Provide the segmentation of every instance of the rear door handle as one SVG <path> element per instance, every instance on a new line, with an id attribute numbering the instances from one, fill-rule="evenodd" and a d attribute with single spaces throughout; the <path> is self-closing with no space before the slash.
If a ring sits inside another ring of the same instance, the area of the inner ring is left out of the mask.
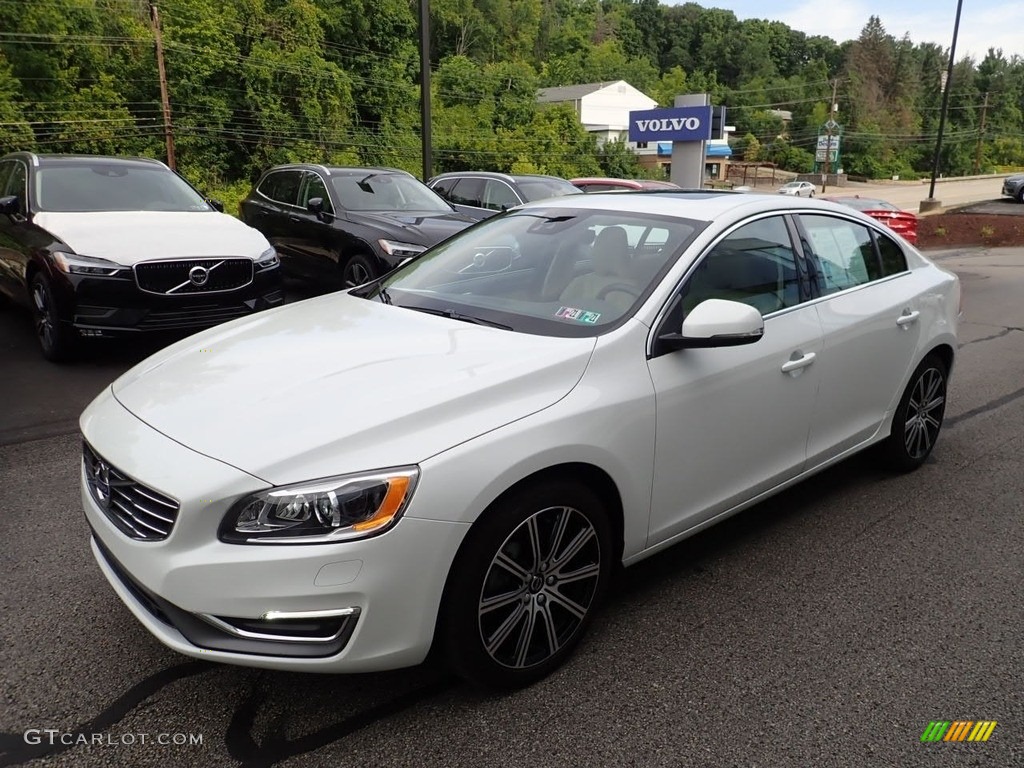
<path id="1" fill-rule="evenodd" d="M 782 372 L 787 373 L 804 368 L 812 364 L 816 358 L 816 353 L 807 353 L 801 357 L 794 359 L 792 359 L 783 364 L 781 368 Z"/>
<path id="2" fill-rule="evenodd" d="M 302 222 L 303 220 L 299 215 L 293 214 L 289 214 L 288 218 L 291 222 L 298 223 Z"/>
<path id="3" fill-rule="evenodd" d="M 901 327 L 907 327 L 918 320 L 920 312 L 915 310 L 916 311 L 906 311 L 897 319 L 896 324 Z"/>

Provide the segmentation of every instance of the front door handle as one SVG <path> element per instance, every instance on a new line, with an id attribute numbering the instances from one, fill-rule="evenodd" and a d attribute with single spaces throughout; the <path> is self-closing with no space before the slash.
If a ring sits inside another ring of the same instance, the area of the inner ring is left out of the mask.
<path id="1" fill-rule="evenodd" d="M 816 358 L 816 353 L 808 353 L 798 358 L 792 359 L 783 364 L 781 368 L 782 372 L 787 373 L 804 368 L 812 364 Z"/>
<path id="2" fill-rule="evenodd" d="M 303 220 L 299 215 L 295 214 L 289 214 L 288 218 L 290 222 L 297 223 L 301 223 Z"/>
<path id="3" fill-rule="evenodd" d="M 906 327 L 917 321 L 921 312 L 914 310 L 916 311 L 906 311 L 897 319 L 896 324 L 901 327 Z"/>

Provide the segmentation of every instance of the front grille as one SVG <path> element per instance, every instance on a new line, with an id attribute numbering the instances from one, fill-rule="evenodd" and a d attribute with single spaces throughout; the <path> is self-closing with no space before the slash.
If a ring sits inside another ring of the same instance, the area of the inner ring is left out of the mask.
<path id="1" fill-rule="evenodd" d="M 143 320 L 138 323 L 137 328 L 144 330 L 172 329 L 191 328 L 203 328 L 215 325 L 250 314 L 254 311 L 244 304 L 223 306 L 219 305 L 195 306 L 174 310 L 154 310 L 147 313 Z"/>
<path id="2" fill-rule="evenodd" d="M 88 444 L 83 443 L 83 456 L 87 481 L 92 497 L 111 522 L 130 538 L 143 541 L 161 541 L 168 536 L 178 516 L 179 506 L 176 501 L 133 480 L 97 455 Z"/>
<path id="3" fill-rule="evenodd" d="M 184 295 L 235 290 L 249 285 L 253 281 L 254 266 L 252 260 L 243 258 L 206 258 L 168 261 L 143 262 L 134 267 L 135 278 L 140 289 L 147 292 L 164 295 Z"/>

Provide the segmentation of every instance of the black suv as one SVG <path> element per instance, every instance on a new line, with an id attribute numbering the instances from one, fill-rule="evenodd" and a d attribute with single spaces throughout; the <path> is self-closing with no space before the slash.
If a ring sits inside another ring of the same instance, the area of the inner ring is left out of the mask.
<path id="1" fill-rule="evenodd" d="M 278 257 L 263 235 L 221 211 L 167 166 L 153 159 L 94 156 L 44 155 L 20 152 L 0 157 L 0 299 L 9 298 L 31 309 L 43 355 L 54 361 L 70 357 L 81 337 L 102 337 L 161 331 L 196 330 L 284 303 Z"/>
<path id="2" fill-rule="evenodd" d="M 460 212 L 480 221 L 522 203 L 580 193 L 579 189 L 565 179 L 553 176 L 520 174 L 515 175 L 493 172 L 479 172 L 462 171 L 439 174 L 428 181 L 428 186 L 448 201 Z"/>
<path id="3" fill-rule="evenodd" d="M 461 214 L 409 173 L 397 169 L 333 167 L 306 164 L 277 166 L 267 171 L 240 205 L 241 219 L 262 232 L 279 253 L 288 273 L 332 287 L 350 287 L 363 284 L 472 224 L 474 220 Z"/>

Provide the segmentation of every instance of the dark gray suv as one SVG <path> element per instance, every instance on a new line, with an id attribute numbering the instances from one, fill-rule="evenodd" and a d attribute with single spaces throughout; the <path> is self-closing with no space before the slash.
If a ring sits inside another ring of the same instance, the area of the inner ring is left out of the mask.
<path id="1" fill-rule="evenodd" d="M 460 212 L 481 220 L 523 203 L 580 193 L 569 181 L 555 176 L 520 174 L 513 175 L 494 172 L 477 172 L 461 171 L 440 174 L 431 178 L 427 185 L 449 202 Z"/>

